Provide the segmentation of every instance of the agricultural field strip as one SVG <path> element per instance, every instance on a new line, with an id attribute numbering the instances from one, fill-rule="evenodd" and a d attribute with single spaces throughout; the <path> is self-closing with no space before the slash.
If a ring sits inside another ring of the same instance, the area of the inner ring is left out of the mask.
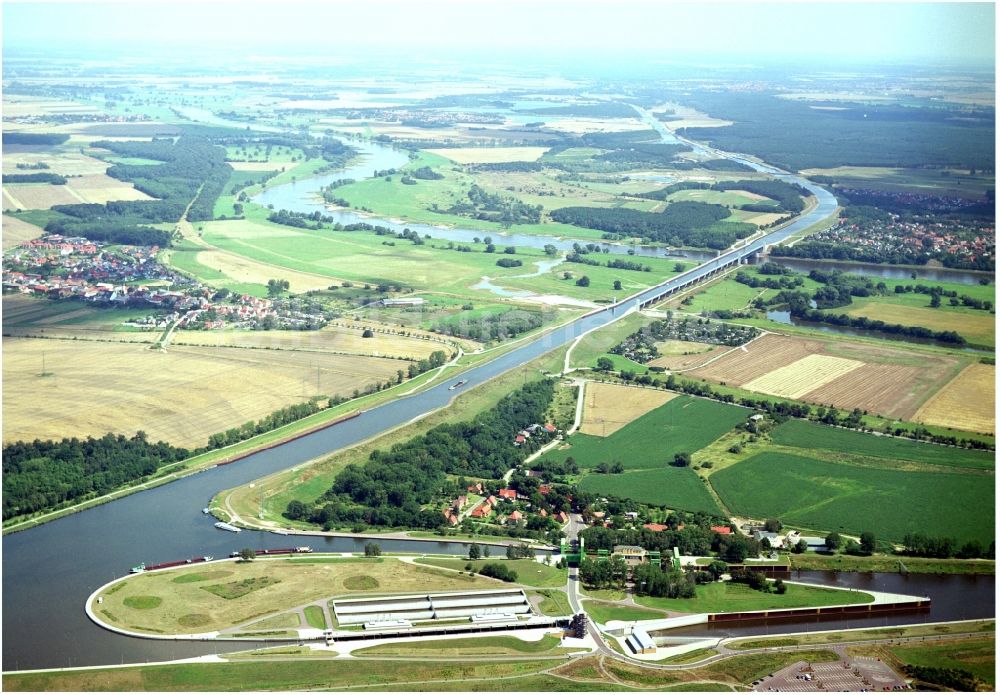
<path id="1" fill-rule="evenodd" d="M 822 355 L 808 355 L 788 365 L 779 368 L 744 384 L 744 388 L 766 394 L 796 399 L 835 380 L 864 365 L 860 361 Z"/>

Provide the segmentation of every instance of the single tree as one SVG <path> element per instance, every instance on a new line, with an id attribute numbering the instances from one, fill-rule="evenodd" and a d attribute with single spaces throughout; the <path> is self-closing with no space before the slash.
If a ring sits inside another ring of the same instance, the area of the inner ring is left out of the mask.
<path id="1" fill-rule="evenodd" d="M 256 555 L 255 551 L 252 548 L 246 547 L 239 551 L 239 556 L 242 561 L 246 562 L 250 562 L 254 560 Z"/>
<path id="2" fill-rule="evenodd" d="M 860 537 L 860 546 L 863 553 L 870 555 L 876 551 L 876 538 L 873 532 L 869 531 L 864 531 Z"/>
<path id="3" fill-rule="evenodd" d="M 469 548 L 468 555 L 469 560 L 477 560 L 481 558 L 482 553 L 481 549 L 478 544 L 473 543 Z"/>
<path id="4" fill-rule="evenodd" d="M 614 280 L 613 285 L 613 289 L 616 290 L 622 290 L 622 282 L 619 280 Z"/>
<path id="5" fill-rule="evenodd" d="M 825 541 L 826 546 L 829 550 L 834 552 L 840 548 L 842 541 L 841 536 L 836 532 L 831 532 L 826 536 Z"/>
<path id="6" fill-rule="evenodd" d="M 376 557 L 381 556 L 382 552 L 380 546 L 376 543 L 370 542 L 365 545 L 364 553 L 366 557 Z"/>
<path id="7" fill-rule="evenodd" d="M 607 372 L 613 369 L 614 365 L 613 361 L 609 358 L 605 357 L 601 357 L 597 359 L 596 366 L 598 370 Z"/>
<path id="8" fill-rule="evenodd" d="M 590 280 L 588 276 L 584 275 L 579 278 L 576 282 L 576 286 L 587 287 L 590 285 Z"/>

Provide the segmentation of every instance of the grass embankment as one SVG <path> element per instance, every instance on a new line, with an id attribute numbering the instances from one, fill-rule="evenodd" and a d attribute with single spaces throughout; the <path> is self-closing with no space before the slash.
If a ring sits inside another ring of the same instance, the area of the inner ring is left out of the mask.
<path id="1" fill-rule="evenodd" d="M 565 654 L 579 649 L 560 648 L 560 638 L 547 635 L 536 641 L 527 641 L 511 636 L 504 636 L 404 642 L 386 644 L 354 650 L 352 656 L 426 656 L 432 653 L 436 657 L 490 656 L 546 655 Z"/>
<path id="2" fill-rule="evenodd" d="M 261 492 L 265 497 L 262 522 L 265 526 L 316 530 L 314 525 L 303 522 L 292 522 L 281 515 L 293 498 L 306 502 L 312 502 L 329 489 L 336 475 L 350 463 L 361 464 L 368 460 L 372 451 L 388 448 L 395 444 L 425 433 L 437 425 L 468 420 L 476 414 L 493 406 L 505 395 L 528 379 L 539 377 L 541 371 L 550 371 L 559 355 L 549 354 L 499 376 L 469 391 L 462 391 L 450 405 L 427 416 L 416 422 L 407 424 L 362 443 L 315 462 L 259 479 L 250 484 L 221 492 L 213 499 L 212 506 L 224 509 L 229 506 L 244 520 L 255 525 L 259 523 Z M 490 536 L 483 539 L 499 540 L 500 537 Z"/>
<path id="3" fill-rule="evenodd" d="M 984 559 L 942 559 L 887 555 L 858 556 L 841 554 L 804 553 L 790 555 L 791 570 L 830 570 L 848 572 L 901 572 L 901 564 L 911 573 L 957 574 L 995 574 L 995 561 Z"/>
<path id="4" fill-rule="evenodd" d="M 565 592 L 560 590 L 541 590 L 529 592 L 529 598 L 533 597 L 537 597 L 541 599 L 537 606 L 537 610 L 542 614 L 548 616 L 565 616 L 573 614 L 568 598 Z"/>
<path id="5" fill-rule="evenodd" d="M 824 632 L 813 632 L 775 638 L 760 638 L 744 639 L 727 642 L 725 646 L 730 649 L 739 650 L 761 649 L 788 646 L 799 646 L 833 644 L 847 642 L 869 641 L 928 636 L 938 636 L 982 632 L 995 632 L 995 620 L 982 621 L 926 625 L 918 625 L 879 629 Z"/>
<path id="6" fill-rule="evenodd" d="M 920 644 L 905 644 L 887 647 L 886 650 L 901 663 L 918 666 L 966 670 L 992 689 L 996 686 L 996 643 L 994 638 L 984 639 L 950 640 Z"/>
<path id="7" fill-rule="evenodd" d="M 640 607 L 593 600 L 587 600 L 583 602 L 584 611 L 597 623 L 606 623 L 611 620 L 629 621 L 654 619 L 666 617 L 663 612 Z"/>
<path id="8" fill-rule="evenodd" d="M 6 674 L 3 678 L 4 689 L 10 691 L 191 691 L 200 692 L 223 691 L 245 688 L 257 690 L 291 691 L 315 689 L 336 689 L 370 686 L 392 691 L 396 683 L 421 682 L 461 683 L 479 679 L 486 683 L 498 683 L 500 679 L 543 671 L 559 664 L 560 660 L 536 660 L 525 662 L 444 662 L 380 660 L 349 661 L 328 659 L 304 661 L 250 661 L 234 663 L 179 664 L 125 668 L 57 671 L 28 674 Z"/>
<path id="9" fill-rule="evenodd" d="M 250 563 L 216 562 L 192 573 L 188 568 L 130 576 L 103 593 L 103 602 L 91 604 L 95 615 L 112 627 L 158 634 L 185 634 L 227 629 L 248 623 L 256 617 L 273 614 L 330 596 L 353 593 L 458 590 L 496 588 L 496 581 L 410 565 L 393 558 L 358 558 L 334 563 L 303 563 L 286 560 L 256 560 Z M 248 628 L 260 632 L 261 625 L 252 625 Z"/>
<path id="10" fill-rule="evenodd" d="M 874 600 L 872 596 L 864 592 L 825 588 L 786 583 L 786 594 L 765 593 L 752 589 L 747 585 L 728 582 L 717 582 L 696 587 L 696 597 L 691 599 L 677 599 L 643 596 L 636 597 L 636 602 L 643 606 L 663 610 L 687 613 L 714 613 L 735 612 L 869 603 Z"/>
<path id="11" fill-rule="evenodd" d="M 455 570 L 464 571 L 466 565 L 471 564 L 474 571 L 478 572 L 486 563 L 500 563 L 518 573 L 517 583 L 537 587 L 564 587 L 567 582 L 568 569 L 559 569 L 528 559 L 509 560 L 504 558 L 490 558 L 478 560 L 419 558 L 417 563 Z"/>

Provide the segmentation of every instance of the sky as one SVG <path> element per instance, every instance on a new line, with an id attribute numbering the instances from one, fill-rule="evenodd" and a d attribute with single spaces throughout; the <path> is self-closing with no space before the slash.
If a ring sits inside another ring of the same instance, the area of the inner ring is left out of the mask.
<path id="1" fill-rule="evenodd" d="M 125 44 L 164 49 L 184 45 L 228 47 L 236 51 L 288 51 L 333 54 L 367 49 L 413 51 L 421 55 L 443 55 L 451 51 L 517 52 L 530 58 L 529 51 L 585 56 L 589 54 L 668 58 L 703 56 L 732 60 L 817 58 L 850 62 L 938 63 L 957 62 L 993 65 L 995 53 L 995 12 L 993 3 L 865 2 L 661 2 L 634 0 L 594 2 L 547 0 L 536 1 L 442 0 L 400 2 L 391 0 L 230 2 L 146 1 L 50 3 L 7 0 L 2 4 L 4 49 L 106 47 Z"/>

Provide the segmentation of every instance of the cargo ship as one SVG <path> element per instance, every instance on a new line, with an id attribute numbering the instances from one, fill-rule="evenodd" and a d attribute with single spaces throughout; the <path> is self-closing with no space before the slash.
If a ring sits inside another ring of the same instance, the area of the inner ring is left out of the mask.
<path id="1" fill-rule="evenodd" d="M 284 555 L 302 553 L 312 553 L 313 549 L 308 546 L 300 546 L 300 547 L 269 549 L 256 549 L 254 552 L 256 556 L 265 556 Z M 234 551 L 230 553 L 230 558 L 240 557 L 240 551 Z"/>
<path id="2" fill-rule="evenodd" d="M 461 380 L 449 387 L 449 390 L 454 390 L 459 388 L 463 386 L 467 383 L 467 380 Z"/>
<path id="3" fill-rule="evenodd" d="M 131 574 L 136 574 L 149 571 L 199 563 L 208 562 L 214 559 L 213 556 L 208 555 L 189 559 L 173 561 L 161 563 L 150 564 L 142 563 L 129 569 Z"/>
<path id="4" fill-rule="evenodd" d="M 240 532 L 239 528 L 235 526 L 225 522 L 219 521 L 214 524 L 215 527 L 219 529 L 236 533 Z"/>

